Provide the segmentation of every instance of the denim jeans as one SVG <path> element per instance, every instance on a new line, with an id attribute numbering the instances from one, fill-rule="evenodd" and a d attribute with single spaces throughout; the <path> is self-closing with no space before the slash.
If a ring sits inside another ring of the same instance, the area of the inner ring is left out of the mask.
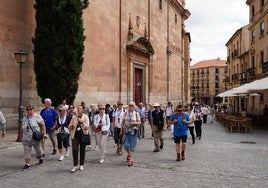
<path id="1" fill-rule="evenodd" d="M 124 146 L 125 150 L 129 151 L 134 152 L 137 144 L 137 134 L 133 135 L 130 134 L 132 133 L 125 133 L 125 137 L 123 141 L 124 142 Z"/>

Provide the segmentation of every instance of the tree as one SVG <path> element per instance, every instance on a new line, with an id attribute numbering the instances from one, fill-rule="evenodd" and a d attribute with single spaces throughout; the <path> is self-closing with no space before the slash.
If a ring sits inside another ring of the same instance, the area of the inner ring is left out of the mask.
<path id="1" fill-rule="evenodd" d="M 79 76 L 82 70 L 84 46 L 85 37 L 83 34 L 84 30 L 82 17 L 83 9 L 87 8 L 89 4 L 88 0 L 36 0 L 34 7 L 36 11 L 36 28 L 34 37 L 32 39 L 34 46 L 33 52 L 34 56 L 34 69 L 36 76 L 37 93 L 41 97 L 42 101 L 46 98 L 51 98 L 54 106 L 58 106 L 63 99 L 67 99 L 68 103 L 72 104 L 75 98 L 75 96 L 78 90 L 78 84 Z"/>

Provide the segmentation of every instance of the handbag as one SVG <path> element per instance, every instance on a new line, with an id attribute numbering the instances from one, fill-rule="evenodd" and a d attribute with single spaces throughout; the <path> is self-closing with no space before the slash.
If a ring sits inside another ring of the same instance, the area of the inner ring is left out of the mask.
<path id="1" fill-rule="evenodd" d="M 67 133 L 63 132 L 59 133 L 58 133 L 57 137 L 58 135 L 58 140 L 61 142 L 65 142 L 67 139 Z"/>
<path id="2" fill-rule="evenodd" d="M 35 131 L 37 130 L 33 131 L 33 133 L 32 138 L 37 141 L 41 141 L 43 138 L 43 133 L 39 131 Z"/>
<path id="3" fill-rule="evenodd" d="M 102 133 L 101 131 L 102 135 L 107 135 L 108 133 L 108 131 L 102 131 Z"/>
<path id="4" fill-rule="evenodd" d="M 57 137 L 59 142 L 63 142 L 67 141 L 67 134 L 69 133 L 65 132 L 64 127 L 62 124 L 61 127 L 60 129 L 61 129 L 59 133 L 58 132 Z"/>
<path id="5" fill-rule="evenodd" d="M 82 133 L 82 144 L 85 145 L 91 145 L 91 141 L 90 134 L 86 134 Z"/>
<path id="6" fill-rule="evenodd" d="M 40 131 L 36 131 L 38 130 L 33 129 L 28 120 L 28 125 L 29 125 L 33 133 L 32 136 L 33 139 L 37 141 L 41 141 L 43 138 L 43 133 Z"/>

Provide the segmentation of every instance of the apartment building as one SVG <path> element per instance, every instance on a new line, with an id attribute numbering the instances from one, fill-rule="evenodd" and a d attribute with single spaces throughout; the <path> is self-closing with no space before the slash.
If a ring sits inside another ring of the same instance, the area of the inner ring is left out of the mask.
<path id="1" fill-rule="evenodd" d="M 221 101 L 221 100 L 217 95 L 225 90 L 226 90 L 226 82 L 224 82 L 225 77 L 226 79 L 227 71 L 227 67 L 226 60 L 222 60 L 218 59 L 214 59 L 201 61 L 191 66 L 190 69 L 191 75 L 190 73 L 191 87 L 191 93 L 192 101 L 198 101 L 198 102 L 207 104 L 211 105 Z"/>
<path id="2" fill-rule="evenodd" d="M 237 30 L 234 34 L 229 40 L 226 44 L 227 50 L 227 56 L 228 74 L 225 80 L 227 83 L 227 89 L 237 88 L 239 86 L 243 86 L 248 83 L 268 77 L 268 0 L 247 0 L 246 3 L 249 7 L 249 24 Z M 241 93 L 241 95 L 234 96 L 229 99 L 229 104 L 233 105 L 233 112 L 241 113 L 242 108 L 246 108 L 247 112 L 251 114 L 255 114 L 259 115 L 262 114 L 262 109 L 265 103 L 268 103 L 268 94 L 267 90 L 252 90 L 252 92 Z"/>

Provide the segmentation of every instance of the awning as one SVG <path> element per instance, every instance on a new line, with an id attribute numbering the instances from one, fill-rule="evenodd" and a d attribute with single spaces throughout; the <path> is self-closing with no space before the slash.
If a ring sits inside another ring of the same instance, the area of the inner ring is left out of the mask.
<path id="1" fill-rule="evenodd" d="M 217 96 L 222 97 L 240 96 L 241 96 L 241 94 L 249 93 L 251 92 L 255 92 L 263 90 L 267 90 L 268 88 L 268 77 L 262 79 L 253 81 L 254 82 L 247 83 L 238 87 L 226 91 L 217 95 Z"/>
<path id="2" fill-rule="evenodd" d="M 268 77 L 267 77 L 259 80 L 257 80 L 252 82 L 252 86 L 250 87 L 249 91 L 253 90 L 256 91 L 261 90 L 259 91 L 268 89 Z"/>
<path id="3" fill-rule="evenodd" d="M 227 97 L 234 96 L 238 96 L 233 89 L 229 90 L 228 90 L 224 92 L 217 95 L 219 97 Z"/>

